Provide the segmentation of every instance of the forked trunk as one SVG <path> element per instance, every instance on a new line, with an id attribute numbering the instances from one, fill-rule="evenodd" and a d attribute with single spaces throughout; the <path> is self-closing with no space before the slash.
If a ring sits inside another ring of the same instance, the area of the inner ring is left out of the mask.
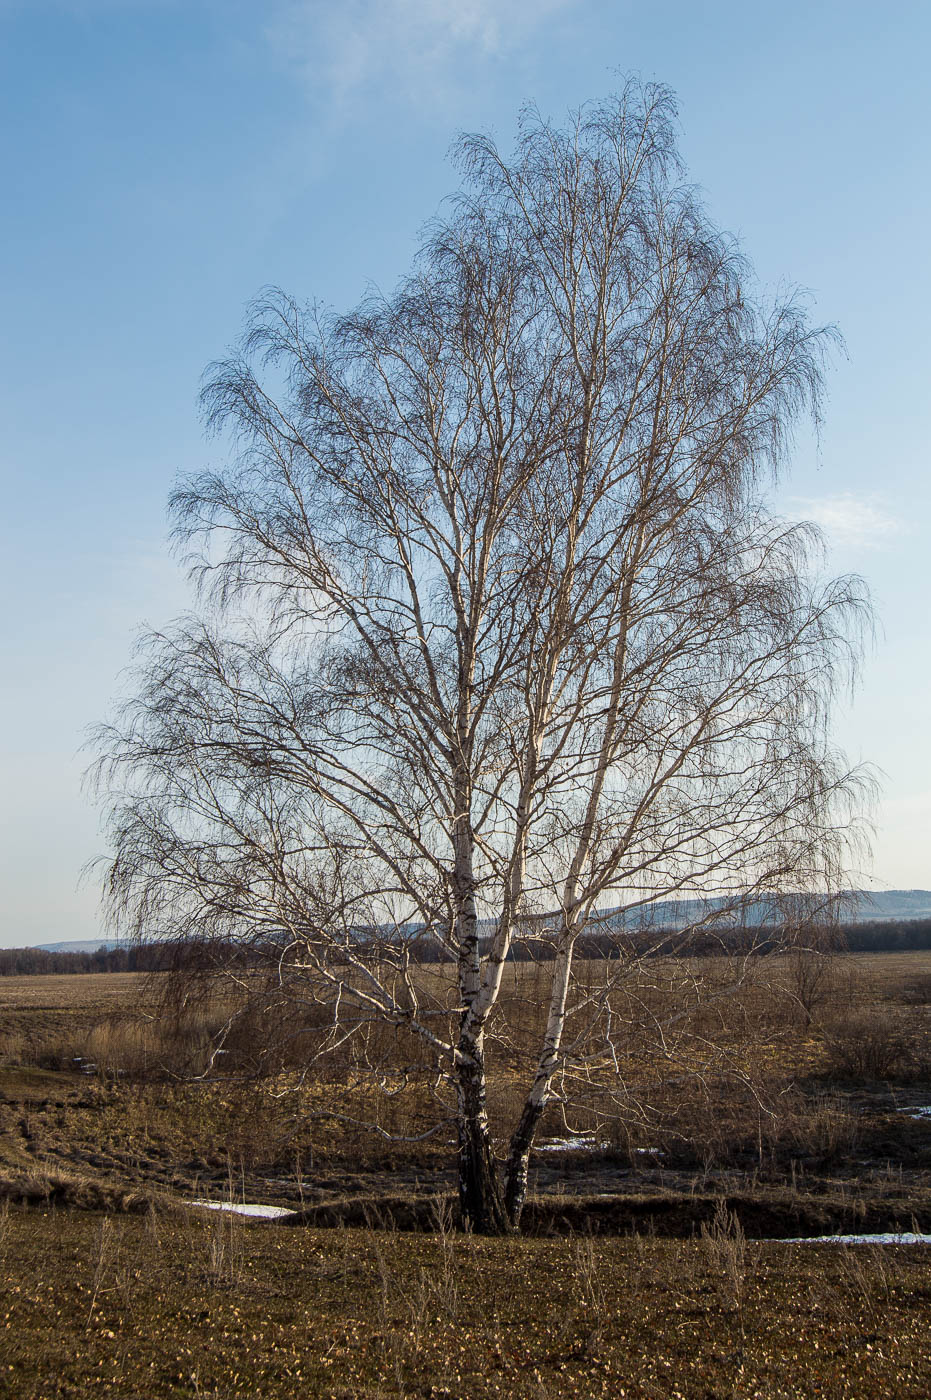
<path id="1" fill-rule="evenodd" d="M 493 1155 L 488 1131 L 484 1068 L 480 1050 L 474 1050 L 468 1060 L 460 1061 L 458 1085 L 458 1179 L 461 1214 L 464 1227 L 482 1235 L 500 1235 L 508 1232 L 509 1224 L 499 1184 L 496 1162 Z"/>
<path id="2" fill-rule="evenodd" d="M 510 1142 L 506 1171 L 505 1206 L 508 1219 L 512 1229 L 518 1226 L 526 1195 L 530 1152 L 537 1127 L 549 1098 L 554 1074 L 557 1066 L 565 1023 L 568 992 L 576 930 L 571 926 L 562 929 L 554 963 L 548 1019 L 541 1053 L 535 1077 Z"/>

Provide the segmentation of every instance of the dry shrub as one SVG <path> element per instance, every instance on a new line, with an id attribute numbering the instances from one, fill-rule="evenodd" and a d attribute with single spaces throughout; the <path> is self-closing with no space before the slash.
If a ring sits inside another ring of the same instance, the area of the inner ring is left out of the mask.
<path id="1" fill-rule="evenodd" d="M 217 1046 L 221 1047 L 221 1056 L 233 1060 L 232 1052 L 226 1049 L 224 1033 L 231 1011 L 220 1002 L 213 1005 L 192 1007 L 177 1011 L 165 1008 L 160 1014 L 130 1015 L 120 1014 L 98 1021 L 83 1032 L 46 1049 L 46 1056 L 56 1060 L 54 1067 L 67 1068 L 79 1063 L 107 1078 L 125 1077 L 138 1079 L 186 1078 L 203 1076 L 213 1064 L 219 1067 L 221 1057 L 214 1057 Z M 251 1045 L 249 1056 L 253 1068 L 257 1049 L 264 1041 L 255 1025 L 243 1028 L 240 1034 L 240 1046 Z M 235 1062 L 244 1070 L 245 1052 L 237 1045 Z"/>
<path id="2" fill-rule="evenodd" d="M 200 1224 L 191 1255 L 191 1260 L 196 1261 L 204 1281 L 210 1286 L 217 1289 L 234 1289 L 242 1282 L 245 1268 L 245 1245 L 242 1220 L 233 1211 L 214 1210 L 204 1213 L 208 1218 Z"/>
<path id="3" fill-rule="evenodd" d="M 0 1065 L 19 1065 L 23 1063 L 27 1047 L 26 1039 L 21 1033 L 10 1031 L 0 1034 Z"/>
<path id="4" fill-rule="evenodd" d="M 125 1248 L 125 1231 L 122 1223 L 116 1226 L 108 1214 L 100 1223 L 97 1234 L 92 1277 L 92 1293 L 86 1324 L 89 1329 L 94 1320 L 95 1310 L 103 1310 L 104 1305 L 112 1308 L 114 1301 L 122 1314 L 132 1311 L 132 1301 L 135 1281 L 138 1277 L 138 1271 L 134 1270 L 131 1258 Z"/>
<path id="5" fill-rule="evenodd" d="M 49 1170 L 38 1167 L 31 1171 L 0 1176 L 0 1200 L 27 1205 L 58 1205 L 77 1209 L 127 1213 L 146 1213 L 153 1207 L 154 1199 L 150 1194 L 132 1188 L 118 1182 L 90 1178 L 75 1174 Z"/>
<path id="6" fill-rule="evenodd" d="M 83 1059 L 82 1051 L 86 1030 L 80 1030 L 70 1035 L 59 1031 L 51 1031 L 43 1035 L 28 1039 L 24 1042 L 19 1063 L 49 1070 L 73 1070 Z"/>
<path id="7" fill-rule="evenodd" d="M 872 1328 L 880 1326 L 893 1300 L 895 1290 L 900 1281 L 900 1272 L 894 1251 L 879 1244 L 843 1244 L 837 1247 L 837 1261 L 841 1287 L 834 1296 L 835 1310 L 839 1318 L 849 1323 L 858 1320 L 861 1313 L 865 1313 Z"/>
<path id="8" fill-rule="evenodd" d="M 446 1202 L 438 1198 L 424 1203 L 430 1211 L 430 1229 L 436 1243 L 436 1254 L 427 1267 L 418 1266 L 414 1274 L 403 1274 L 395 1268 L 396 1254 L 390 1262 L 379 1241 L 374 1241 L 374 1253 L 380 1292 L 378 1312 L 379 1329 L 375 1337 L 381 1353 L 391 1366 L 399 1395 L 409 1395 L 407 1371 L 411 1364 L 419 1358 L 425 1338 L 445 1326 L 456 1327 L 460 1313 L 460 1296 L 464 1279 L 461 1243 L 453 1233 L 454 1217 Z M 368 1228 L 393 1230 L 396 1224 L 389 1218 L 372 1218 Z"/>
<path id="9" fill-rule="evenodd" d="M 798 949 L 787 955 L 785 960 L 786 990 L 802 1027 L 807 1028 L 825 1011 L 836 1002 L 840 989 L 836 960 L 832 954 L 813 949 Z"/>
<path id="10" fill-rule="evenodd" d="M 772 1147 L 792 1157 L 813 1158 L 822 1166 L 856 1149 L 860 1135 L 861 1126 L 857 1113 L 841 1098 L 829 1095 L 816 1095 L 812 1097 L 797 1093 L 787 1097 L 773 1126 Z"/>
<path id="11" fill-rule="evenodd" d="M 926 973 L 915 977 L 906 982 L 901 991 L 901 1000 L 908 1005 L 925 1007 L 931 1004 L 931 974 Z"/>
<path id="12" fill-rule="evenodd" d="M 612 1124 L 611 1139 L 617 1151 L 635 1165 L 661 1160 L 664 1166 L 702 1166 L 705 1170 L 735 1164 L 760 1163 L 778 1135 L 785 1096 L 785 1082 L 762 1077 L 754 1082 L 736 1075 L 720 1074 L 713 1077 L 686 1073 L 656 1087 L 639 1101 L 635 1090 L 630 1096 L 627 1110 Z"/>
<path id="13" fill-rule="evenodd" d="M 52 1070 L 79 1070 L 108 1077 L 154 1078 L 202 1073 L 209 1059 L 214 1037 L 220 1026 L 219 1014 L 196 1010 L 177 1016 L 118 1012 L 98 1020 L 75 1016 L 72 1024 L 61 1025 L 59 1017 L 52 1025 L 31 1025 L 28 1032 L 7 1032 L 0 1040 L 0 1061 Z"/>
<path id="14" fill-rule="evenodd" d="M 126 1020 L 100 1022 L 92 1028 L 82 1046 L 82 1058 L 105 1076 L 128 1075 L 134 1077 L 144 1074 L 155 1061 L 159 1051 L 157 1029 L 150 1024 Z"/>
<path id="15" fill-rule="evenodd" d="M 715 1079 L 686 1078 L 653 1093 L 647 1112 L 632 1099 L 627 1111 L 610 1125 L 613 1150 L 632 1165 L 699 1166 L 708 1171 L 728 1167 L 757 1167 L 802 1156 L 825 1164 L 855 1150 L 860 1134 L 860 1119 L 842 1097 L 824 1094 L 810 1095 L 796 1088 L 784 1077 L 774 1075 L 753 1080 L 722 1076 Z"/>
<path id="16" fill-rule="evenodd" d="M 448 1232 L 451 1226 L 458 1226 L 458 1201 L 452 1196 L 438 1198 L 434 1196 L 420 1195 L 370 1197 L 360 1195 L 306 1207 L 301 1211 L 283 1218 L 283 1226 L 309 1226 L 315 1228 L 356 1228 L 431 1234 Z"/>
<path id="17" fill-rule="evenodd" d="M 570 1246 L 574 1284 L 573 1294 L 576 1301 L 575 1306 L 580 1315 L 582 1330 L 577 1346 L 579 1354 L 587 1358 L 593 1356 L 609 1324 L 611 1313 L 608 1292 L 602 1269 L 600 1253 L 593 1238 L 589 1237 L 582 1239 L 574 1239 Z"/>
<path id="18" fill-rule="evenodd" d="M 712 1282 L 724 1307 L 736 1313 L 742 1333 L 744 1324 L 743 1310 L 750 1265 L 747 1242 L 743 1228 L 736 1213 L 730 1209 L 724 1199 L 718 1199 L 711 1223 L 701 1225 L 702 1249 L 710 1268 Z"/>
<path id="19" fill-rule="evenodd" d="M 912 1041 L 903 1022 L 888 1011 L 881 1011 L 877 1008 L 851 1012 L 824 1032 L 826 1056 L 823 1072 L 826 1077 L 855 1082 L 870 1082 L 912 1077 L 916 1070 Z"/>

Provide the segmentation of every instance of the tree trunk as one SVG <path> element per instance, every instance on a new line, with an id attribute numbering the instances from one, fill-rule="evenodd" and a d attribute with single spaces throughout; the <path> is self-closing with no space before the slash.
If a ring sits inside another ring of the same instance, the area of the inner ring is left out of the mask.
<path id="1" fill-rule="evenodd" d="M 509 1224 L 513 1229 L 518 1227 L 526 1195 L 530 1152 L 537 1124 L 543 1112 L 544 1101 L 535 1101 L 531 1096 L 525 1103 L 519 1122 L 511 1139 L 505 1174 L 505 1208 Z"/>
<path id="2" fill-rule="evenodd" d="M 500 1235 L 508 1232 L 509 1224 L 501 1194 L 497 1170 L 488 1133 L 484 1065 L 480 1047 L 473 1047 L 467 1058 L 461 1055 L 459 1066 L 458 1091 L 458 1177 L 460 1205 L 463 1225 L 475 1233 L 486 1235 Z"/>
<path id="3" fill-rule="evenodd" d="M 577 929 L 564 926 L 561 931 L 553 969 L 549 1011 L 543 1045 L 534 1080 L 510 1142 L 506 1171 L 505 1206 L 510 1226 L 517 1228 L 526 1195 L 529 1157 L 537 1126 L 548 1101 L 553 1078 L 557 1066 L 565 1023 L 570 974 Z"/>

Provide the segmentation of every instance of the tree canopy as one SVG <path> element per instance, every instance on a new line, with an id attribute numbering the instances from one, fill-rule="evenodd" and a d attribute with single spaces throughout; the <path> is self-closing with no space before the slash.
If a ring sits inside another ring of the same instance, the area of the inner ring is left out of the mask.
<path id="1" fill-rule="evenodd" d="M 456 152 L 464 182 L 447 215 L 431 224 L 412 272 L 390 296 L 373 293 L 347 316 L 269 290 L 255 301 L 239 351 L 211 369 L 203 396 L 210 425 L 232 445 L 228 465 L 180 484 L 171 501 L 200 591 L 201 611 L 144 641 L 136 692 L 101 740 L 112 805 L 109 898 L 119 925 L 142 935 L 250 948 L 265 959 L 279 994 L 313 1005 L 331 1048 L 382 1020 L 421 1044 L 457 1126 L 461 1208 L 475 1229 L 505 1229 L 520 1217 L 534 1132 L 559 1076 L 579 1050 L 564 1035 L 576 1000 L 573 952 L 612 907 L 631 912 L 673 895 L 734 900 L 838 888 L 859 786 L 829 738 L 829 701 L 853 660 L 866 602 L 857 580 L 818 580 L 813 529 L 775 516 L 765 498 L 802 414 L 817 413 L 828 330 L 812 326 L 800 299 L 762 300 L 737 245 L 714 228 L 678 163 L 670 92 L 630 82 L 619 96 L 585 108 L 563 129 L 526 110 L 512 159 L 485 137 L 462 137 Z M 547 958 L 538 1042 L 516 1122 L 488 1124 L 485 1037 L 515 951 L 533 945 Z M 592 1008 L 602 1065 L 611 1063 L 611 1018 Z M 419 976 L 416 952 L 434 948 L 442 977 Z M 503 1192 L 493 1146 L 507 1142 Z"/>

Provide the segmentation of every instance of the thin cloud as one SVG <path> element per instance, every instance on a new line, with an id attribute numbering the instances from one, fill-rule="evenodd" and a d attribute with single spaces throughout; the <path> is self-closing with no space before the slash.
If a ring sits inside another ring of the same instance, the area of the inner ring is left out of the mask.
<path id="1" fill-rule="evenodd" d="M 503 56 L 522 44 L 549 17 L 574 5 L 578 0 L 461 0 L 451 5 L 448 0 L 345 0 L 340 4 L 325 4 L 318 0 L 288 0 L 267 32 L 273 46 L 301 69 L 312 91 L 342 105 L 361 89 L 388 83 L 403 96 L 434 99 L 464 81 L 464 70 L 471 59 L 487 60 Z"/>
<path id="2" fill-rule="evenodd" d="M 793 505 L 805 516 L 821 528 L 830 544 L 845 548 L 878 549 L 903 530 L 901 522 L 889 512 L 877 497 L 858 497 L 851 493 L 844 493 L 839 495 L 820 498 L 794 498 Z"/>

